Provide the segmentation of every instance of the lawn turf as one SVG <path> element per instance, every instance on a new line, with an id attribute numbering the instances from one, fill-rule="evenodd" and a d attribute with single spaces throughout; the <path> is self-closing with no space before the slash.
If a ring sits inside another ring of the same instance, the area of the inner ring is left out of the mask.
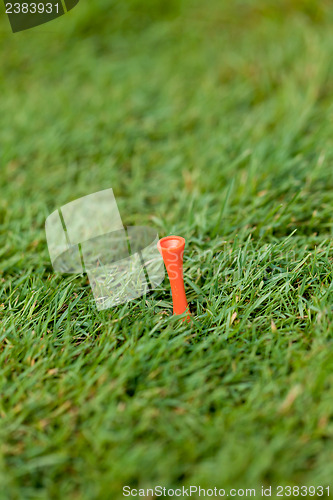
<path id="1" fill-rule="evenodd" d="M 2 65 L 0 148 L 0 338 L 0 499 L 52 499 L 85 500 L 122 498 L 122 486 L 140 487 L 194 485 L 209 488 L 259 488 L 263 485 L 329 485 L 333 476 L 333 297 L 332 293 L 333 131 L 333 8 L 328 1 L 296 0 L 198 1 L 127 0 L 123 2 L 82 1 L 71 13 L 46 25 L 12 35 L 7 18 L 1 15 Z M 97 312 L 86 276 L 64 276 L 53 273 L 47 250 L 44 228 L 45 218 L 58 207 L 74 199 L 112 186 L 124 224 L 151 225 L 162 235 L 177 234 L 186 237 L 185 282 L 193 318 L 192 328 L 171 316 L 170 288 L 167 280 L 152 294 L 122 306 Z"/>

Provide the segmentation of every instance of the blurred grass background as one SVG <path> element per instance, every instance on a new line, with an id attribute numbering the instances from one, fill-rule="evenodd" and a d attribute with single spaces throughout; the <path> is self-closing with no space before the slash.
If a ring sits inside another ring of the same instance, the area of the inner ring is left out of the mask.
<path id="1" fill-rule="evenodd" d="M 0 22 L 2 48 L 0 156 L 0 326 L 1 330 L 0 379 L 0 499 L 64 498 L 81 500 L 122 498 L 122 486 L 143 487 L 199 484 L 203 487 L 246 488 L 280 484 L 329 484 L 333 474 L 332 278 L 333 42 L 331 2 L 308 0 L 246 0 L 222 1 L 170 0 L 82 1 L 69 14 L 38 28 L 13 35 L 3 11 Z M 45 218 L 58 207 L 74 199 L 112 186 L 125 224 L 149 224 L 162 235 L 177 233 L 187 238 L 185 266 L 186 285 L 195 321 L 192 329 L 172 319 L 168 282 L 148 297 L 108 311 L 96 312 L 86 278 L 54 275 L 48 258 L 44 229 Z"/>

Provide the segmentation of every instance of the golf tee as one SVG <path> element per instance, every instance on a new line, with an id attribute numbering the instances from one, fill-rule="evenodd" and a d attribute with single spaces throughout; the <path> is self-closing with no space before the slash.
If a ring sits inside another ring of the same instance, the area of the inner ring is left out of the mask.
<path id="1" fill-rule="evenodd" d="M 160 239 L 157 245 L 164 262 L 167 272 L 171 287 L 173 306 L 173 315 L 180 315 L 188 311 L 187 320 L 190 321 L 190 315 L 185 292 L 183 274 L 183 257 L 185 245 L 185 239 L 181 237 L 172 235 Z"/>

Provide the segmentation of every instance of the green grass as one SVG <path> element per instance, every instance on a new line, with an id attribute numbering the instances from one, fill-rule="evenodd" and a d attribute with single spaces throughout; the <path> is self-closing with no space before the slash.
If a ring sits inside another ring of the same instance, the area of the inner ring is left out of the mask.
<path id="1" fill-rule="evenodd" d="M 333 311 L 332 307 L 333 117 L 333 9 L 328 1 L 183 1 L 82 1 L 70 14 L 39 28 L 13 35 L 3 14 L 0 24 L 2 46 L 0 232 L 0 328 L 1 332 L 0 377 L 0 499 L 56 499 L 81 500 L 122 498 L 122 487 L 198 485 L 202 487 L 249 488 L 264 485 L 329 485 L 333 476 Z M 97 312 L 86 277 L 55 275 L 49 260 L 44 231 L 45 218 L 58 207 L 74 199 L 112 186 L 125 224 L 150 225 L 162 235 L 177 234 L 186 237 L 185 282 L 193 316 L 192 328 L 172 317 L 170 290 L 167 280 L 151 295 L 113 309 Z"/>

